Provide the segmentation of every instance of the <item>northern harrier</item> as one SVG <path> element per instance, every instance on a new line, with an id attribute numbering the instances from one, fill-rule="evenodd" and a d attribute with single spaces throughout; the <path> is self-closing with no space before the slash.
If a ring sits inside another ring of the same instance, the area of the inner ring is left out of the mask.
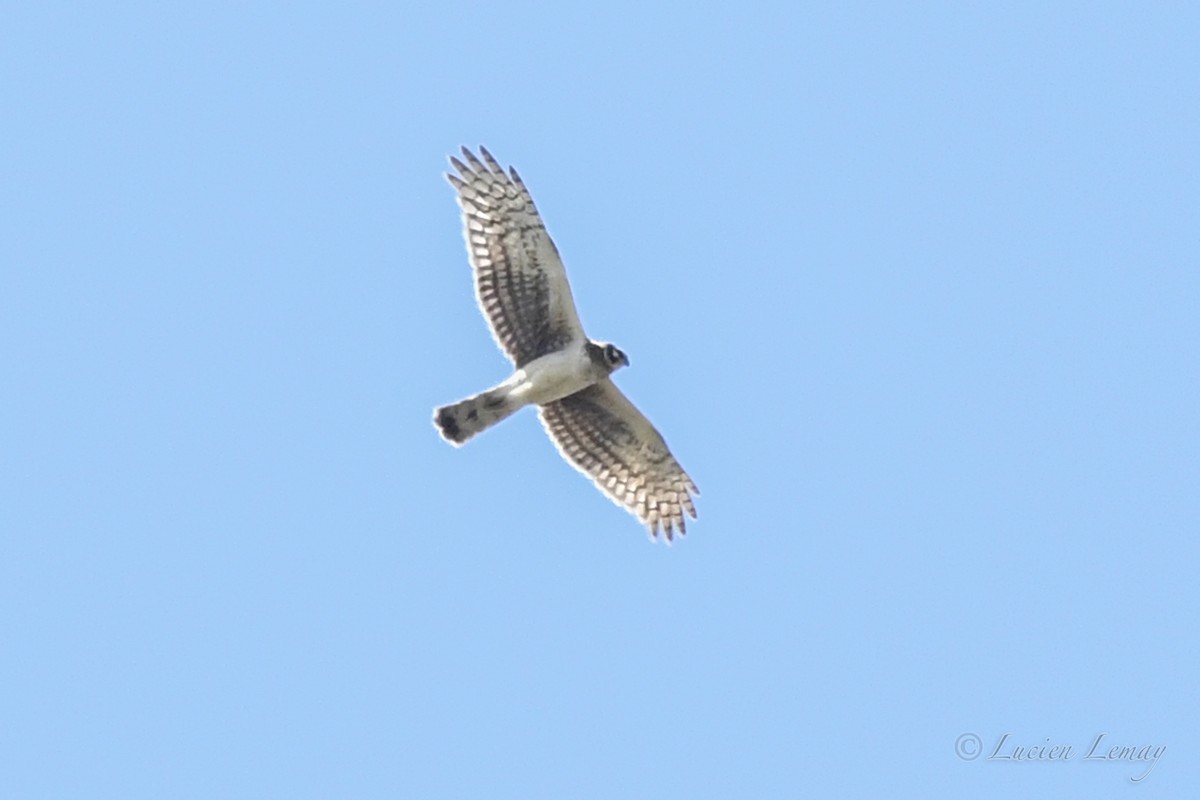
<path id="1" fill-rule="evenodd" d="M 445 176 L 457 191 L 477 299 L 497 343 L 515 364 L 515 373 L 499 385 L 469 399 L 437 409 L 434 420 L 444 439 L 457 446 L 527 405 L 538 405 L 541 422 L 565 459 L 590 478 L 609 498 L 638 517 L 655 537 L 660 525 L 667 539 L 686 532 L 684 513 L 696 518 L 692 495 L 699 492 L 651 423 L 612 382 L 610 375 L 630 361 L 615 345 L 590 341 L 580 323 L 562 261 L 516 169 L 504 171 L 488 151 L 480 147 L 481 160 L 465 147 L 461 150 L 466 162 L 450 157 L 458 173 Z"/>

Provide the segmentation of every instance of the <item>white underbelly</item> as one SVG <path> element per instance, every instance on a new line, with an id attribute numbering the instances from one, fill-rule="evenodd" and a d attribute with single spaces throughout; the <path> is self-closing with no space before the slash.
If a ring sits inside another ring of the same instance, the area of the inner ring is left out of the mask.
<path id="1" fill-rule="evenodd" d="M 524 375 L 515 393 L 525 402 L 539 405 L 549 403 L 579 391 L 597 380 L 593 365 L 581 346 L 549 354 L 532 361 L 521 370 Z"/>

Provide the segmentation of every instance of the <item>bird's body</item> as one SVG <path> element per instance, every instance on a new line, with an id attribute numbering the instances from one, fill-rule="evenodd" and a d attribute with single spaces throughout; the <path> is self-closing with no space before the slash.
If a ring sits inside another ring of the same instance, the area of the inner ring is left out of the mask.
<path id="1" fill-rule="evenodd" d="M 542 422 L 560 452 L 572 465 L 590 477 L 605 494 L 640 518 L 655 536 L 660 525 L 669 541 L 675 530 L 685 534 L 684 513 L 696 517 L 691 495 L 698 492 L 655 429 L 611 381 L 610 375 L 630 361 L 615 345 L 593 342 L 582 330 L 561 259 L 515 169 L 506 173 L 485 148 L 480 149 L 483 161 L 463 147 L 464 162 L 451 158 L 460 175 L 447 174 L 463 210 L 464 234 L 475 275 L 476 298 L 498 344 L 512 360 L 516 370 L 506 381 L 473 397 L 435 410 L 434 420 L 443 437 L 457 446 L 528 405 L 538 406 Z"/>
<path id="2" fill-rule="evenodd" d="M 528 405 L 546 405 L 573 394 L 607 377 L 611 371 L 590 356 L 587 349 L 593 343 L 572 341 L 565 348 L 539 357 L 519 368 L 504 382 L 467 400 L 438 409 L 438 424 L 449 441 L 458 445 Z M 461 432 L 451 435 L 449 429 Z"/>

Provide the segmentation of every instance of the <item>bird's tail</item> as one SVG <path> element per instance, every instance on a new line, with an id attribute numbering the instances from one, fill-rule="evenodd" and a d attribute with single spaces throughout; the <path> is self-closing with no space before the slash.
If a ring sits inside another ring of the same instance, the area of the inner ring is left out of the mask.
<path id="1" fill-rule="evenodd" d="M 434 417 L 435 424 L 444 439 L 458 447 L 475 435 L 508 417 L 520 408 L 520 404 L 511 401 L 505 388 L 499 387 L 485 391 L 468 399 L 436 409 Z"/>

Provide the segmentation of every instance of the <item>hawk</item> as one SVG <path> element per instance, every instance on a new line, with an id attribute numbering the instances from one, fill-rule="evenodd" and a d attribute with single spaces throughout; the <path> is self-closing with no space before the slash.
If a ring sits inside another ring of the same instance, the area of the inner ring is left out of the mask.
<path id="1" fill-rule="evenodd" d="M 538 405 L 541 422 L 562 456 L 613 501 L 637 516 L 655 538 L 660 526 L 667 540 L 686 533 L 685 514 L 696 517 L 692 494 L 699 494 L 695 484 L 675 459 L 658 431 L 610 379 L 615 370 L 630 364 L 625 353 L 612 344 L 592 341 L 584 332 L 575 307 L 562 260 L 515 168 L 506 172 L 485 148 L 480 148 L 481 159 L 464 146 L 462 159 L 449 158 L 458 175 L 447 173 L 463 213 L 464 235 L 474 275 L 476 299 L 498 345 L 514 363 L 515 371 L 506 381 L 473 397 L 435 410 L 434 421 L 444 439 L 457 446 L 528 405 Z"/>

